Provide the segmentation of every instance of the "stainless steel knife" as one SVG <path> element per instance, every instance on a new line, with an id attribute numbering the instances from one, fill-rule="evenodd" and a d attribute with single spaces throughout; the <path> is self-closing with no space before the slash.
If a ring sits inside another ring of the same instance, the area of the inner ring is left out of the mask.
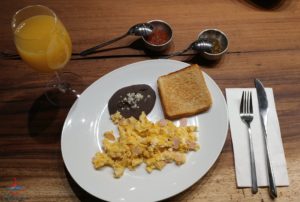
<path id="1" fill-rule="evenodd" d="M 263 85 L 260 80 L 256 79 L 254 81 L 257 92 L 259 108 L 260 115 L 263 131 L 266 155 L 267 165 L 268 175 L 269 187 L 269 191 L 270 195 L 272 198 L 276 198 L 277 196 L 276 184 L 275 183 L 273 171 L 269 156 L 268 141 L 267 125 L 268 115 L 268 109 L 269 111 L 267 96 Z"/>

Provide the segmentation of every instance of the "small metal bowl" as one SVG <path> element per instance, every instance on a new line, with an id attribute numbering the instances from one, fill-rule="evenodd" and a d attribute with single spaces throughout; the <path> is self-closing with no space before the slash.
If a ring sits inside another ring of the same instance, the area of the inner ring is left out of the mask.
<path id="1" fill-rule="evenodd" d="M 198 39 L 205 40 L 209 41 L 213 43 L 217 43 L 218 47 L 219 48 L 215 51 L 217 52 L 209 52 L 207 51 L 201 52 L 201 55 L 205 58 L 209 60 L 218 60 L 227 52 L 228 48 L 228 40 L 226 34 L 221 31 L 217 29 L 206 29 L 199 34 Z"/>
<path id="2" fill-rule="evenodd" d="M 173 38 L 173 34 L 172 29 L 170 25 L 164 21 L 160 20 L 150 20 L 152 21 L 148 21 L 148 23 L 152 24 L 154 28 L 152 34 L 146 37 L 143 36 L 142 38 L 147 48 L 153 51 L 157 51 L 157 52 L 166 50 L 169 46 L 171 43 Z"/>

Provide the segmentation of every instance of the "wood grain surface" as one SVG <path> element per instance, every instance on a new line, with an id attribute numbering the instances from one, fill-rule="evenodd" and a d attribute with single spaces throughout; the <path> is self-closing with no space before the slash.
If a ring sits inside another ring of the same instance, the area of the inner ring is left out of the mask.
<path id="1" fill-rule="evenodd" d="M 87 1 L 75 0 L 58 1 L 8 0 L 0 0 L 0 51 L 15 51 L 10 25 L 13 14 L 19 9 L 27 5 L 36 4 L 46 5 L 54 10 L 67 28 L 73 41 L 73 52 L 76 53 L 95 44 L 122 34 L 133 24 L 154 19 L 162 19 L 171 24 L 174 32 L 174 41 L 169 51 L 181 50 L 196 38 L 200 31 L 206 28 L 219 28 L 227 34 L 229 39 L 229 51 L 222 60 L 216 63 L 209 63 L 190 53 L 173 59 L 199 64 L 217 83 L 224 93 L 227 87 L 253 87 L 253 78 L 260 78 L 267 87 L 273 87 L 288 169 L 290 187 L 278 187 L 278 198 L 274 201 L 300 201 L 300 39 L 300 1 L 296 0 L 277 1 L 271 0 L 216 0 L 212 1 L 202 0 L 154 0 L 150 1 L 136 0 L 123 1 L 119 0 L 109 1 L 91 0 Z M 72 101 L 59 108 L 48 103 L 43 94 L 45 84 L 53 75 L 38 73 L 26 66 L 23 61 L 0 59 L 0 201 L 23 201 L 38 202 L 61 201 L 100 201 L 87 193 L 77 185 L 67 172 L 62 159 L 60 144 L 61 130 Z M 219 158 L 210 171 L 199 181 L 191 187 L 166 201 L 272 201 L 268 194 L 267 188 L 259 188 L 257 195 L 252 195 L 250 189 L 237 189 L 235 178 L 232 145 L 229 131 L 225 145 Z M 75 59 L 69 62 L 64 70 L 80 74 L 84 82 L 77 86 L 84 89 L 94 81 L 111 71 L 127 64 L 157 57 L 145 50 L 142 44 L 134 37 L 128 37 L 91 58 L 85 60 Z M 4 188 L 13 183 L 14 179 L 23 189 L 17 192 L 10 191 Z"/>

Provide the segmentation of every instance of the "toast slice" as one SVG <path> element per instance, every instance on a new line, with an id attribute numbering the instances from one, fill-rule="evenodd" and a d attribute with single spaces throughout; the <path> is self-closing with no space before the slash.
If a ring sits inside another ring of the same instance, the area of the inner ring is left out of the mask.
<path id="1" fill-rule="evenodd" d="M 159 77 L 157 82 L 158 86 L 159 93 L 165 116 L 167 118 L 172 120 L 194 115 L 203 112 L 207 110 L 211 107 L 212 103 L 212 99 L 209 91 L 206 85 L 204 77 L 202 72 L 200 68 L 196 63 L 192 65 L 187 67 L 169 74 L 165 75 Z"/>

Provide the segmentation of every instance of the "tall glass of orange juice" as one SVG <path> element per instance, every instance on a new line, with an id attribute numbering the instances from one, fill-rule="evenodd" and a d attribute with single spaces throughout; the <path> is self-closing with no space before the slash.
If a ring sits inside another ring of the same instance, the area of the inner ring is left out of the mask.
<path id="1" fill-rule="evenodd" d="M 14 40 L 16 48 L 23 61 L 24 61 L 32 68 L 40 72 L 54 72 L 56 76 L 55 81 L 51 83 L 52 87 L 57 87 L 62 93 L 71 90 L 73 93 L 77 91 L 71 89 L 69 84 L 62 77 L 58 70 L 62 69 L 69 61 L 72 53 L 72 45 L 70 37 L 66 29 L 55 13 L 50 9 L 41 5 L 34 5 L 32 6 L 28 6 L 16 12 L 14 16 L 11 24 L 14 36 Z M 76 94 L 78 98 L 80 94 Z"/>

